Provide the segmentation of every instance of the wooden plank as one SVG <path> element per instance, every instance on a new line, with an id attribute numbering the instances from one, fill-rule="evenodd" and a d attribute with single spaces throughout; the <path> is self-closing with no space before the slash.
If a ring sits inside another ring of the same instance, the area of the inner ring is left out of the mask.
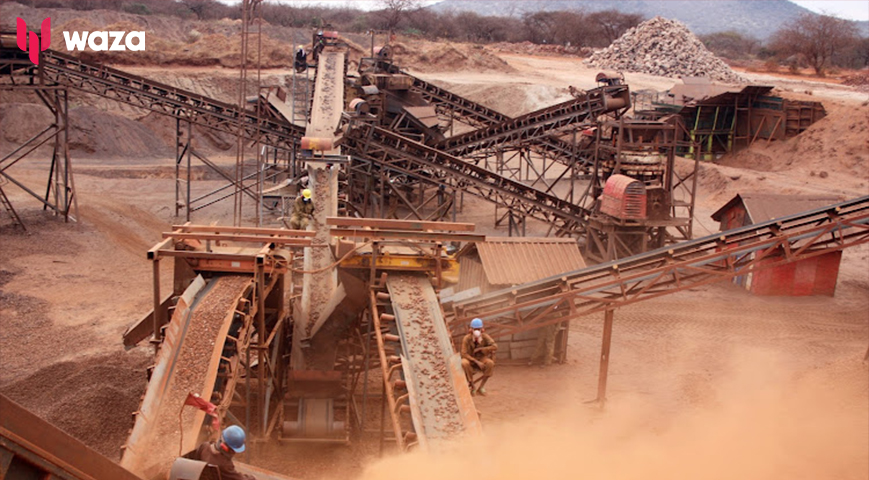
<path id="1" fill-rule="evenodd" d="M 170 236 L 170 238 L 166 238 L 162 241 L 151 248 L 147 253 L 147 260 L 154 260 L 163 250 L 168 248 L 173 245 L 174 241 Z"/>
<path id="2" fill-rule="evenodd" d="M 435 242 L 457 241 L 476 242 L 482 242 L 486 239 L 485 235 L 462 233 L 430 232 L 401 231 L 397 230 L 363 230 L 348 228 L 332 228 L 330 232 L 332 236 L 339 236 L 353 238 L 367 238 L 373 240 L 395 239 L 416 240 L 425 240 Z"/>
<path id="3" fill-rule="evenodd" d="M 425 221 L 415 221 L 386 219 L 364 218 L 338 217 L 327 217 L 326 224 L 330 226 L 347 227 L 365 227 L 389 229 L 419 231 L 433 230 L 440 231 L 458 231 L 471 232 L 475 230 L 475 224 L 469 223 Z"/>
<path id="4" fill-rule="evenodd" d="M 314 237 L 316 232 L 303 230 L 293 230 L 281 228 L 268 228 L 246 227 L 194 225 L 172 225 L 173 230 L 178 230 L 183 233 L 199 232 L 212 233 L 234 233 L 251 234 L 274 235 L 302 237 Z"/>
<path id="5" fill-rule="evenodd" d="M 258 235 L 236 234 L 224 234 L 190 233 L 163 232 L 162 235 L 165 238 L 173 238 L 177 240 L 184 239 L 209 240 L 260 243 L 273 243 L 282 245 L 301 246 L 312 246 L 312 238 L 299 238 Z"/>

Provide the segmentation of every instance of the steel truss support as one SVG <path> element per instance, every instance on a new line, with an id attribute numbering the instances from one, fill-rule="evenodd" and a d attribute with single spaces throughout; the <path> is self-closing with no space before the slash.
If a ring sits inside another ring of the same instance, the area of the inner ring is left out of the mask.
<path id="1" fill-rule="evenodd" d="M 348 201 L 354 204 L 361 216 L 402 220 L 440 220 L 449 219 L 455 222 L 458 207 L 456 189 L 448 188 L 423 176 L 402 172 L 392 172 L 388 169 L 384 170 L 372 162 L 365 161 L 357 157 L 352 159 L 348 169 Z"/>
<path id="2" fill-rule="evenodd" d="M 33 92 L 54 115 L 54 122 L 34 135 L 0 160 L 0 175 L 5 180 L 17 186 L 42 203 L 44 211 L 50 209 L 55 215 L 62 216 L 66 222 L 78 219 L 78 206 L 68 142 L 69 129 L 68 102 L 69 98 L 67 89 L 63 87 L 13 84 L 0 84 L 0 91 Z M 53 147 L 45 193 L 39 194 L 13 176 L 12 167 L 33 154 L 39 147 L 53 141 Z M 11 202 L 6 209 L 12 209 Z"/>
<path id="3" fill-rule="evenodd" d="M 354 123 L 345 137 L 344 145 L 352 155 L 363 163 L 368 163 L 370 172 L 382 170 L 426 179 L 445 188 L 475 194 L 488 201 L 514 212 L 517 217 L 534 219 L 553 224 L 557 234 L 564 235 L 575 233 L 581 228 L 588 211 L 554 196 L 494 173 L 484 168 L 459 159 L 453 156 L 370 124 Z"/>

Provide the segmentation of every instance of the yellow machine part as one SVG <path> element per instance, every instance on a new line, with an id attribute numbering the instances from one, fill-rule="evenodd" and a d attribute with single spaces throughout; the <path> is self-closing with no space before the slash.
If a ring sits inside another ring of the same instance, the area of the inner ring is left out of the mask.
<path id="1" fill-rule="evenodd" d="M 301 148 L 304 150 L 327 151 L 334 149 L 332 138 L 312 137 L 308 137 L 306 136 L 301 138 Z"/>
<path id="2" fill-rule="evenodd" d="M 421 255 L 395 254 L 384 253 L 376 256 L 376 268 L 386 270 L 413 271 L 432 273 L 436 273 L 437 268 L 436 259 L 432 257 Z M 459 278 L 459 262 L 452 257 L 441 257 L 441 275 L 444 282 L 451 283 L 457 283 Z M 367 269 L 371 267 L 371 254 L 355 254 L 340 262 L 340 266 L 346 268 L 363 268 Z"/>

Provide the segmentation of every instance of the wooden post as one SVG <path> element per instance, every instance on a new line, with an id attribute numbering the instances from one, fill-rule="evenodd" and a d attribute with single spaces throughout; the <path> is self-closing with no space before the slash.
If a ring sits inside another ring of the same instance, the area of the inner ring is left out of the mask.
<path id="1" fill-rule="evenodd" d="M 156 348 L 161 339 L 160 328 L 162 324 L 162 317 L 160 291 L 160 277 L 159 264 L 160 258 L 155 253 L 155 255 L 152 261 L 153 269 L 153 302 L 154 310 L 152 319 L 153 321 L 153 341 Z"/>
<path id="2" fill-rule="evenodd" d="M 599 378 L 598 383 L 598 393 L 597 400 L 601 408 L 605 407 L 606 399 L 606 393 L 608 373 L 608 366 L 609 362 L 614 310 L 608 308 L 605 312 L 600 362 Z"/>
<path id="3" fill-rule="evenodd" d="M 264 437 L 267 424 L 268 413 L 264 408 L 266 404 L 265 393 L 266 371 L 266 340 L 268 336 L 265 329 L 265 274 L 264 265 L 265 259 L 263 255 L 257 256 L 256 267 L 257 327 L 258 339 L 257 343 L 258 375 L 258 408 L 262 418 L 262 422 L 260 425 L 260 431 L 261 437 Z"/>

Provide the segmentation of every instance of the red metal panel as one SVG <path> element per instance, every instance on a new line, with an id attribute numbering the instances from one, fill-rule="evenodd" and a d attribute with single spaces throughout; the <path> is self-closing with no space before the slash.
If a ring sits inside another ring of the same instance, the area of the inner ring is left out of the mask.
<path id="1" fill-rule="evenodd" d="M 815 273 L 817 269 L 817 258 L 810 258 L 795 263 L 795 275 L 793 280 L 793 284 L 790 295 L 795 296 L 807 296 L 812 295 L 815 282 Z"/>
<path id="2" fill-rule="evenodd" d="M 802 260 L 771 269 L 762 270 L 753 274 L 751 290 L 754 294 L 764 296 L 789 296 L 834 295 L 841 255 L 841 251 L 835 251 L 816 257 Z M 774 257 L 768 261 L 774 261 Z"/>
<path id="3" fill-rule="evenodd" d="M 817 270 L 815 274 L 815 282 L 813 290 L 813 295 L 819 295 L 834 296 L 842 254 L 842 251 L 834 251 L 817 257 Z"/>
<path id="4" fill-rule="evenodd" d="M 791 295 L 796 269 L 795 263 L 789 263 L 778 267 L 766 269 L 754 273 L 752 279 L 751 292 L 756 295 L 767 296 L 784 296 Z M 770 263 L 776 261 L 778 257 L 772 257 L 762 261 L 762 263 Z"/>

